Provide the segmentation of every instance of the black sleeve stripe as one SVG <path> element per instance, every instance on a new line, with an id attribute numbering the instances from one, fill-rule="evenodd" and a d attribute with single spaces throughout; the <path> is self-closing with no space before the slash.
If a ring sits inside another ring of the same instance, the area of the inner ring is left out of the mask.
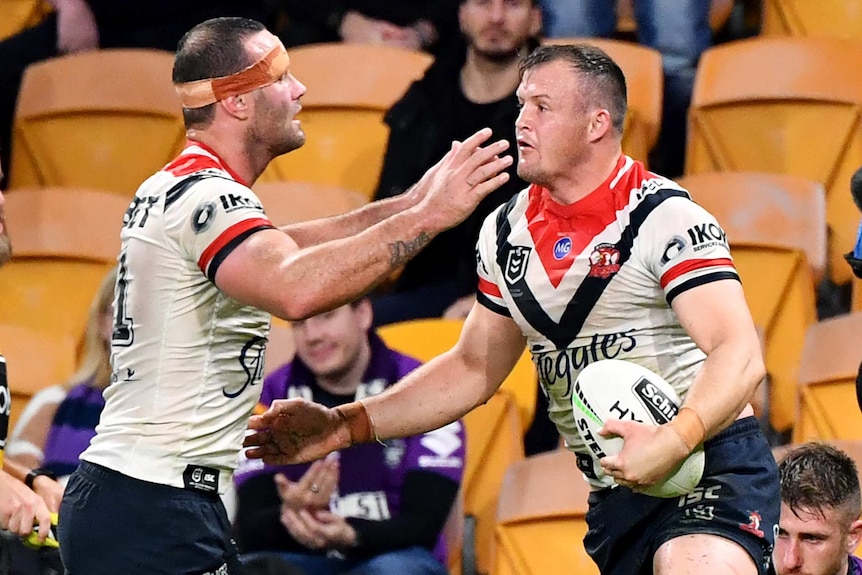
<path id="1" fill-rule="evenodd" d="M 729 271 L 719 271 L 690 279 L 677 286 L 668 292 L 666 297 L 668 304 L 671 304 L 674 298 L 686 291 L 695 287 L 716 281 L 731 279 L 740 281 L 738 273 Z"/>
<path id="2" fill-rule="evenodd" d="M 485 306 L 485 307 L 498 314 L 507 317 L 512 317 L 508 309 L 494 302 L 484 294 L 481 292 L 477 292 L 477 302 Z"/>
<path id="3" fill-rule="evenodd" d="M 249 229 L 239 234 L 226 244 L 218 253 L 214 255 L 207 270 L 207 276 L 210 281 L 214 283 L 216 274 L 220 265 L 234 249 L 239 246 L 242 242 L 253 234 L 268 229 L 276 229 L 272 225 L 261 225 Z"/>

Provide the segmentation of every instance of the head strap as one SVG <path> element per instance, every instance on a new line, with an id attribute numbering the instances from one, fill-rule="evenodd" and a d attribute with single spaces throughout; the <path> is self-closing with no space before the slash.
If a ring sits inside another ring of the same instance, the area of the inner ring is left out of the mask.
<path id="1" fill-rule="evenodd" d="M 267 86 L 281 79 L 287 71 L 289 66 L 289 56 L 280 41 L 266 54 L 256 62 L 248 67 L 234 74 L 217 78 L 200 80 L 177 84 L 175 88 L 184 108 L 194 109 L 203 107 L 228 97 L 246 93 L 258 88 Z"/>

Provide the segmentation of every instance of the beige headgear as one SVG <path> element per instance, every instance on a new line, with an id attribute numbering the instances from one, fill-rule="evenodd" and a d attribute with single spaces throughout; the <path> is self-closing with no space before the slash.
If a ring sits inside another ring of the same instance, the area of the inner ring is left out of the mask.
<path id="1" fill-rule="evenodd" d="M 227 76 L 176 84 L 175 88 L 184 108 L 194 109 L 203 107 L 228 97 L 246 93 L 258 88 L 267 86 L 281 79 L 288 70 L 290 62 L 288 54 L 279 41 L 276 45 L 256 62 L 243 70 Z"/>

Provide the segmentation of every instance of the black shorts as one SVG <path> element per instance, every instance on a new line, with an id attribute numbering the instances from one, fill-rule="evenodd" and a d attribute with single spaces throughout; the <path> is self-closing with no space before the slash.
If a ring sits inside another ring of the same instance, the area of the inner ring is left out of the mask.
<path id="1" fill-rule="evenodd" d="M 70 478 L 61 504 L 58 527 L 61 554 L 67 575 L 235 575 L 241 573 L 236 547 L 230 536 L 230 523 L 220 498 L 216 495 L 138 480 L 109 469 L 83 461 L 78 469 Z"/>
<path id="2" fill-rule="evenodd" d="M 777 467 L 769 446 L 754 417 L 735 422 L 721 433 L 705 443 L 705 468 L 703 478 L 693 493 L 678 498 L 662 499 L 636 493 L 625 487 L 610 488 L 592 493 L 589 498 L 589 509 L 586 518 L 589 529 L 584 540 L 585 549 L 599 567 L 603 575 L 652 575 L 652 561 L 655 553 L 662 544 L 676 537 L 696 533 L 714 534 L 738 543 L 751 555 L 761 574 L 768 572 L 780 511 L 780 496 Z"/>

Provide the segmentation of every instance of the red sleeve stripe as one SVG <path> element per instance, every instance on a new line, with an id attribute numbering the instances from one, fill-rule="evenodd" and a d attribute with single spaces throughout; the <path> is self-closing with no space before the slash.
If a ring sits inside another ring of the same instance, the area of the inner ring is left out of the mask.
<path id="1" fill-rule="evenodd" d="M 493 296 L 499 298 L 503 297 L 502 296 L 500 289 L 494 284 L 489 281 L 479 277 L 478 285 L 478 289 L 483 293 L 489 296 Z"/>
<path id="2" fill-rule="evenodd" d="M 733 263 L 731 259 L 727 258 L 718 258 L 714 259 L 695 259 L 682 262 L 669 269 L 662 277 L 660 283 L 663 290 L 669 284 L 681 276 L 690 272 L 701 269 L 713 267 L 733 267 Z"/>
<path id="3" fill-rule="evenodd" d="M 228 245 L 237 237 L 254 228 L 273 228 L 272 222 L 265 218 L 249 218 L 241 221 L 231 226 L 222 232 L 203 252 L 198 262 L 199 268 L 206 274 L 207 268 L 212 260 L 224 247 Z"/>

